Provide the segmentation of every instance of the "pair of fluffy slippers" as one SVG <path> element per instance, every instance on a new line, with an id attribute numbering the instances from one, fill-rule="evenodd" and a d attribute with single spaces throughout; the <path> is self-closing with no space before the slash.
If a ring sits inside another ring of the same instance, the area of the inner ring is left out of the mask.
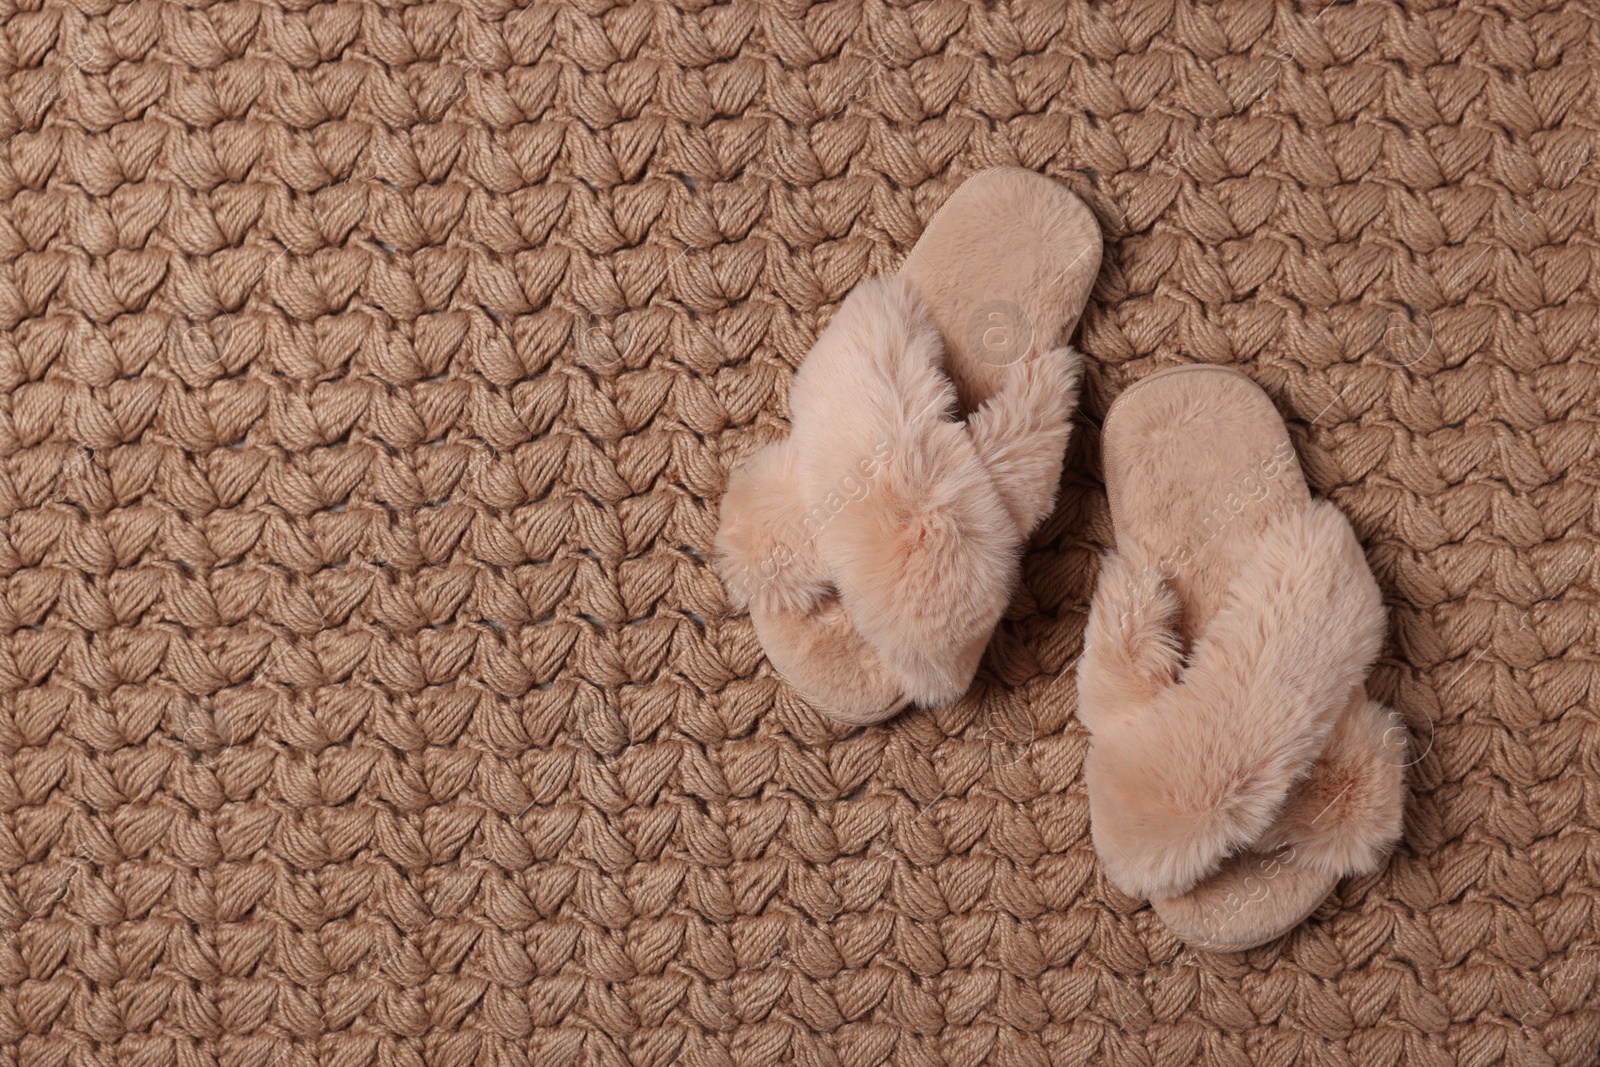
<path id="1" fill-rule="evenodd" d="M 1150 376 L 1117 399 L 1103 426 L 1104 465 L 1116 539 L 1094 595 L 1079 674 L 1079 716 L 1092 735 L 1085 770 L 1095 845 L 1111 883 L 1147 899 L 1173 930 L 1195 945 L 1224 951 L 1262 944 L 1297 924 L 1323 901 L 1340 877 L 1375 870 L 1400 831 L 1404 737 L 1393 714 L 1367 699 L 1361 683 L 1381 644 L 1385 620 L 1378 591 L 1347 521 L 1329 504 L 1312 502 L 1282 423 L 1268 397 L 1238 372 L 1198 366 Z M 722 507 L 716 562 L 734 605 L 749 611 L 771 665 L 812 705 L 846 724 L 876 723 L 908 705 L 942 707 L 963 695 L 1016 584 L 1024 540 L 1052 509 L 1076 396 L 1079 357 L 1061 344 L 1074 328 L 1100 265 L 1101 237 L 1091 213 L 1061 186 L 1032 172 L 1002 168 L 971 178 L 935 216 L 898 277 L 866 281 L 851 293 L 798 372 L 791 391 L 792 436 L 762 449 L 733 474 Z"/>

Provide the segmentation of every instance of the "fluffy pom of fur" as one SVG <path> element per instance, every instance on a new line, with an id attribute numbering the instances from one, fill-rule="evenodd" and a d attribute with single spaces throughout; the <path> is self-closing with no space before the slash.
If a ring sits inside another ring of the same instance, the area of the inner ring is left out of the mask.
<path id="1" fill-rule="evenodd" d="M 831 594 L 830 583 L 817 549 L 815 523 L 807 514 L 799 492 L 793 443 L 788 441 L 765 446 L 733 473 L 721 503 L 721 520 L 714 546 L 714 563 L 735 606 L 766 612 L 805 612 L 813 610 L 822 598 Z"/>
<path id="2" fill-rule="evenodd" d="M 1292 786 L 1310 770 L 1347 702 L 1380 650 L 1385 621 L 1380 595 L 1349 524 L 1331 504 L 1317 503 L 1283 517 L 1263 534 L 1257 553 L 1230 585 L 1225 604 L 1196 641 L 1187 664 L 1173 684 L 1160 684 L 1174 647 L 1157 633 L 1171 618 L 1171 604 L 1135 582 L 1096 600 L 1090 624 L 1091 642 L 1080 666 L 1080 713 L 1093 734 L 1085 771 L 1094 811 L 1093 838 L 1113 884 L 1140 897 L 1172 896 L 1189 890 L 1232 853 L 1260 839 L 1278 815 Z M 1117 603 L 1131 603 L 1133 623 L 1106 620 L 1103 613 Z"/>
<path id="3" fill-rule="evenodd" d="M 1281 813 L 1255 848 L 1272 853 L 1291 849 L 1294 862 L 1323 874 L 1338 877 L 1366 874 L 1378 868 L 1401 833 L 1403 818 L 1404 766 L 1392 734 L 1404 727 L 1395 713 L 1357 692 L 1345 707 L 1307 778 L 1293 787 Z"/>
<path id="4" fill-rule="evenodd" d="M 1166 585 L 1158 568 L 1144 561 L 1133 560 L 1113 551 L 1104 556 L 1095 588 L 1085 634 L 1085 648 L 1078 670 L 1079 718 L 1092 733 L 1100 733 L 1144 709 L 1157 695 L 1176 681 L 1183 664 L 1183 650 L 1177 629 L 1181 606 L 1175 593 Z"/>

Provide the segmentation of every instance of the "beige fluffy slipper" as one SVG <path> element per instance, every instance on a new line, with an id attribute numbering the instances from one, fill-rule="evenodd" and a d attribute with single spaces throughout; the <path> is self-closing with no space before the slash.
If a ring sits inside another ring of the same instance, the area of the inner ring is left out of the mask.
<path id="1" fill-rule="evenodd" d="M 1053 506 L 1077 390 L 1078 356 L 1063 346 L 1081 313 L 1101 261 L 1100 229 L 1089 210 L 1059 183 L 1029 171 L 1009 168 L 986 171 L 965 183 L 935 215 L 898 276 L 864 281 L 851 292 L 796 374 L 790 394 L 792 437 L 764 448 L 733 474 L 722 503 L 715 561 L 734 606 L 748 609 L 770 663 L 809 703 L 843 722 L 878 722 L 910 703 L 940 707 L 963 695 L 1017 581 L 1023 542 Z"/>
<path id="2" fill-rule="evenodd" d="M 1386 621 L 1379 591 L 1348 521 L 1331 503 L 1312 501 L 1282 420 L 1267 395 L 1241 372 L 1195 365 L 1162 372 L 1134 384 L 1114 403 L 1103 425 L 1103 460 L 1117 546 L 1105 558 L 1091 607 L 1078 679 L 1080 717 L 1092 735 L 1085 769 L 1095 846 L 1111 882 L 1129 895 L 1146 897 L 1172 930 L 1199 948 L 1238 950 L 1265 943 L 1295 926 L 1324 900 L 1340 877 L 1377 870 L 1402 828 L 1403 768 L 1385 734 L 1395 719 L 1366 696 L 1362 683 L 1381 646 Z"/>

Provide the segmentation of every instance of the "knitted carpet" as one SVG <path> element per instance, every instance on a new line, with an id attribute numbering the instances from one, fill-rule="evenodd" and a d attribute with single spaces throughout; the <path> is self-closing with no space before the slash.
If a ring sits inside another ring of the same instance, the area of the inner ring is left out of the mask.
<path id="1" fill-rule="evenodd" d="M 1583 4 L 1053 2 L 590 7 L 9 1 L 0 35 L 0 592 L 0 1064 L 4 1067 L 734 1067 L 1593 1063 L 1600 1044 L 1600 587 L 1600 362 L 1600 7 Z M 1352 517 L 1385 592 L 1393 633 L 1372 690 L 1395 708 L 1411 789 L 1404 842 L 1382 873 L 1347 883 L 1295 933 L 1247 954 L 1195 953 L 1102 879 L 1089 839 L 1073 672 L 1108 519 L 1093 427 L 1121 387 L 1161 367 L 1196 361 L 1243 366 L 1279 403 L 1313 487 Z M 1103 219 L 1108 255 L 1079 339 L 1092 369 L 1057 512 L 1029 548 L 1025 583 L 964 702 L 854 732 L 830 725 L 775 678 L 707 562 L 728 469 L 785 428 L 789 378 L 849 287 L 897 264 L 964 177 L 997 163 L 1033 167 L 1073 187 Z"/>

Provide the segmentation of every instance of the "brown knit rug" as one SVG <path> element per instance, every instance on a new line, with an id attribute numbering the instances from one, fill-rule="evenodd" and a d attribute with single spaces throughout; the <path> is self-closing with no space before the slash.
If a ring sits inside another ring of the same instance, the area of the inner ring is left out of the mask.
<path id="1" fill-rule="evenodd" d="M 1600 8 L 1579 4 L 1055 2 L 535 6 L 9 1 L 0 20 L 0 611 L 0 1067 L 1063 1067 L 1070 1064 L 1591 1064 L 1600 1045 L 1600 508 Z M 1103 880 L 1089 840 L 1073 673 L 1099 552 L 1110 536 L 1094 426 L 1119 388 L 1159 368 L 1191 361 L 1240 364 L 1279 402 L 1312 485 L 1351 516 L 1386 593 L 1394 635 L 1373 684 L 1410 734 L 1406 839 L 1382 874 L 1349 882 L 1291 936 L 1246 954 L 1196 954 Z M 1103 219 L 1108 255 L 1080 336 L 1092 373 L 1057 512 L 1029 549 L 1025 582 L 967 700 L 861 731 L 833 728 L 777 681 L 706 561 L 728 468 L 785 427 L 790 375 L 849 287 L 897 264 L 964 176 L 1015 163 L 1067 182 Z"/>

